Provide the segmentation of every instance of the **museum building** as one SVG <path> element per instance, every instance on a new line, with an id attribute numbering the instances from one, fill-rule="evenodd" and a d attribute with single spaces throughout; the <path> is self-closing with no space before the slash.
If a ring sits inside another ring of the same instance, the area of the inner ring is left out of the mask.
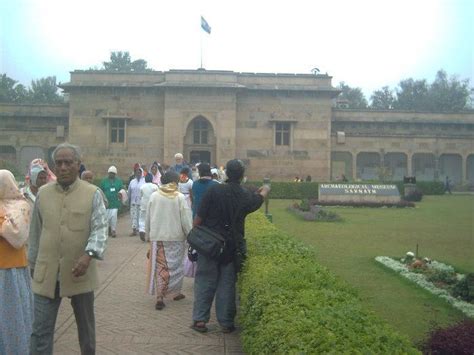
<path id="1" fill-rule="evenodd" d="M 57 144 L 67 141 L 82 147 L 84 164 L 99 176 L 105 175 L 109 165 L 116 165 L 122 177 L 128 176 L 135 162 L 149 165 L 154 161 L 172 165 L 175 152 L 181 152 L 189 163 L 205 161 L 223 166 L 227 160 L 238 157 L 245 162 L 249 179 L 261 179 L 266 176 L 280 182 L 310 175 L 314 181 L 338 180 L 343 174 L 350 180 L 400 180 L 405 176 L 416 176 L 418 180 L 443 180 L 447 175 L 454 184 L 474 184 L 474 112 L 448 113 L 360 110 L 345 109 L 343 104 L 337 100 L 340 91 L 331 85 L 332 76 L 317 74 L 289 74 L 243 73 L 199 69 L 189 70 L 152 71 L 143 73 L 113 73 L 101 71 L 73 71 L 69 82 L 60 84 L 67 98 L 65 105 L 28 105 L 0 104 L 0 158 L 14 164 L 24 173 L 29 162 L 38 156 L 50 160 L 50 154 Z"/>

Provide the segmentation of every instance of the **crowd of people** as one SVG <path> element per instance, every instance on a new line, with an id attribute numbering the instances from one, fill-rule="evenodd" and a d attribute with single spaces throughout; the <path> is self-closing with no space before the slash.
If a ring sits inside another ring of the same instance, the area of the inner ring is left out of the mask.
<path id="1" fill-rule="evenodd" d="M 194 278 L 194 297 L 191 328 L 199 332 L 206 332 L 214 296 L 216 301 L 216 317 L 224 333 L 235 330 L 234 320 L 236 311 L 235 282 L 246 252 L 244 233 L 244 221 L 246 216 L 260 207 L 270 190 L 266 185 L 253 192 L 241 186 L 245 170 L 243 162 L 235 158 L 226 163 L 226 169 L 213 167 L 206 162 L 191 166 L 184 162 L 182 153 L 175 154 L 175 163 L 169 167 L 154 161 L 149 167 L 136 163 L 126 189 L 115 166 L 109 166 L 106 177 L 94 186 L 94 173 L 83 166 L 79 148 L 67 142 L 57 146 L 52 155 L 54 174 L 43 160 L 35 159 L 30 164 L 24 189 L 19 189 L 12 173 L 7 170 L 0 170 L 0 317 L 0 353 L 53 354 L 55 320 L 63 297 L 69 298 L 75 315 L 81 354 L 95 354 L 94 290 L 98 287 L 96 262 L 103 259 L 108 237 L 116 238 L 118 212 L 122 205 L 129 206 L 130 212 L 131 236 L 148 243 L 146 279 L 148 293 L 156 297 L 155 310 L 164 310 L 166 298 L 178 301 L 183 299 L 182 287 L 184 275 Z M 186 244 L 186 237 L 195 225 L 203 225 L 226 237 L 226 247 L 220 259 L 212 259 L 197 253 Z"/>

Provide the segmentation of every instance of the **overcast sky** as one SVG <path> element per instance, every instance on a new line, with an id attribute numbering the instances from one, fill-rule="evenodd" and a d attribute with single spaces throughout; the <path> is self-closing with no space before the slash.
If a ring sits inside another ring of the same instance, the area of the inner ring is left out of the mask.
<path id="1" fill-rule="evenodd" d="M 145 59 L 154 70 L 185 69 L 196 69 L 200 67 L 202 42 L 203 67 L 209 70 L 230 70 L 238 72 L 309 73 L 315 67 L 333 77 L 333 86 L 344 80 L 350 87 L 361 87 L 368 98 L 373 91 L 385 85 L 395 88 L 400 80 L 408 78 L 433 80 L 437 71 L 442 68 L 450 75 L 456 75 L 461 79 L 469 79 L 474 87 L 474 0 L 349 0 L 267 1 L 259 0 L 220 1 L 202 0 L 187 1 L 133 0 L 0 0 L 0 72 L 28 86 L 32 79 L 55 75 L 60 83 L 70 81 L 69 72 L 78 69 L 101 68 L 102 62 L 109 59 L 111 51 L 129 51 L 133 60 Z M 210 36 L 200 28 L 201 14 L 213 29 Z"/>

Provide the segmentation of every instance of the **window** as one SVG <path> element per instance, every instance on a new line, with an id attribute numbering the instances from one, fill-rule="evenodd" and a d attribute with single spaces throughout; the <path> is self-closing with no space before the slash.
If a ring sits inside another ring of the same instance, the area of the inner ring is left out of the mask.
<path id="1" fill-rule="evenodd" d="M 193 127 L 193 143 L 196 144 L 208 144 L 208 136 L 209 128 L 207 120 L 203 118 L 198 118 L 194 120 Z"/>
<path id="2" fill-rule="evenodd" d="M 291 129 L 290 123 L 282 122 L 276 122 L 275 125 L 275 144 L 278 146 L 289 146 L 290 144 L 290 127 Z"/>
<path id="3" fill-rule="evenodd" d="M 124 143 L 125 141 L 125 119 L 111 119 L 110 122 L 110 142 L 113 143 Z"/>

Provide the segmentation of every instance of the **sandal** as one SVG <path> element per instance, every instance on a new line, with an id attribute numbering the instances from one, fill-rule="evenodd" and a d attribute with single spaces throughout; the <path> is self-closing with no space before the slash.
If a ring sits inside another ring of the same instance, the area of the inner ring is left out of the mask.
<path id="1" fill-rule="evenodd" d="M 222 332 L 226 334 L 234 332 L 236 330 L 235 326 L 228 326 L 230 327 L 221 326 L 221 328 Z"/>
<path id="2" fill-rule="evenodd" d="M 207 326 L 206 328 L 206 323 L 202 321 L 195 321 L 191 326 L 192 329 L 198 332 L 202 333 L 206 333 L 208 330 Z"/>
<path id="3" fill-rule="evenodd" d="M 178 301 L 184 299 L 185 297 L 185 295 L 184 295 L 180 293 L 181 294 L 176 295 L 173 299 L 174 301 Z"/>
<path id="4" fill-rule="evenodd" d="M 165 306 L 164 302 L 162 301 L 164 300 L 158 300 L 155 305 L 155 309 L 158 310 L 162 310 Z"/>

